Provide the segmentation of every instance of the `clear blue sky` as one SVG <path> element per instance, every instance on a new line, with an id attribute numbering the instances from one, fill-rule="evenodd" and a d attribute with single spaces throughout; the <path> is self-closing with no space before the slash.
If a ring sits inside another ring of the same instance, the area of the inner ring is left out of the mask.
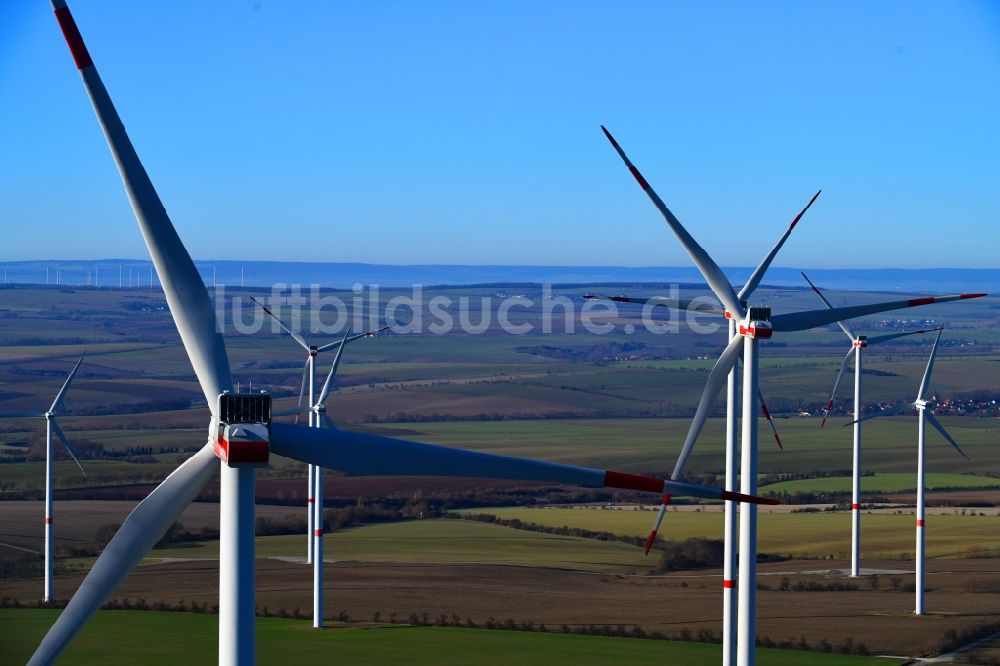
<path id="1" fill-rule="evenodd" d="M 689 261 L 598 130 L 604 122 L 678 216 L 720 263 L 753 265 L 816 188 L 825 191 L 776 265 L 812 267 L 1000 267 L 1000 4 L 983 2 L 306 2 L 266 0 L 141 2 L 74 0 L 70 4 L 96 63 L 179 231 L 195 257 L 411 263 L 686 265 Z M 48 3 L 43 0 L 0 1 L 0 214 L 5 232 L 0 259 L 146 257 L 122 187 Z"/>

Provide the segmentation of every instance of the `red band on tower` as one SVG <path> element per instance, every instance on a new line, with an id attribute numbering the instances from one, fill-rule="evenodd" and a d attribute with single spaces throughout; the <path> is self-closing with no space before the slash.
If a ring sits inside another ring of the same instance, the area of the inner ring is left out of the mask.
<path id="1" fill-rule="evenodd" d="M 860 505 L 856 503 L 852 503 L 852 510 L 858 510 L 860 509 Z"/>
<path id="2" fill-rule="evenodd" d="M 924 520 L 922 519 L 917 519 L 916 522 L 916 526 L 919 527 L 924 527 Z"/>
<path id="3" fill-rule="evenodd" d="M 68 7 L 64 6 L 54 11 L 75 62 L 79 70 L 81 70 L 93 64 L 92 60 L 84 43 L 81 35 Z"/>
<path id="4" fill-rule="evenodd" d="M 314 532 L 314 536 L 317 537 L 321 537 L 323 533 L 321 529 L 316 529 Z"/>
<path id="5" fill-rule="evenodd" d="M 734 587 L 734 581 L 732 580 L 724 579 L 723 581 L 723 585 L 724 589 L 733 589 Z"/>
<path id="6" fill-rule="evenodd" d="M 45 517 L 44 521 L 46 525 L 50 525 L 53 524 L 53 520 L 52 517 Z"/>

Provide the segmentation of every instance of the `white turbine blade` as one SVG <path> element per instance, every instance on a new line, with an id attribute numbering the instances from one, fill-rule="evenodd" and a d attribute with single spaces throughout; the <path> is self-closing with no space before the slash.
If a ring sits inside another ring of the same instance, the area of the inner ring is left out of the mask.
<path id="1" fill-rule="evenodd" d="M 662 296 L 655 296 L 646 298 L 632 297 L 621 295 L 611 297 L 593 294 L 587 294 L 582 297 L 587 300 L 606 300 L 615 302 L 645 305 L 649 304 L 655 306 L 683 310 L 689 310 L 693 307 L 699 312 L 722 315 L 726 311 L 717 305 L 696 299 L 678 299 Z"/>
<path id="2" fill-rule="evenodd" d="M 803 277 L 820 299 L 826 305 L 828 309 L 833 309 L 832 305 L 825 296 L 808 277 L 804 272 L 800 272 Z M 852 342 L 856 340 L 856 337 L 845 321 L 837 321 L 837 323 L 843 331 L 849 338 Z"/>
<path id="3" fill-rule="evenodd" d="M 667 506 L 672 496 L 670 493 L 665 493 L 662 498 L 660 507 L 657 515 L 655 519 L 654 524 L 645 544 L 644 554 L 648 555 L 655 541 L 665 515 Z"/>
<path id="4" fill-rule="evenodd" d="M 868 346 L 907 336 L 926 333 L 941 330 L 939 326 L 938 328 L 917 330 L 899 333 L 889 334 L 877 336 L 867 336 L 866 341 Z"/>
<path id="5" fill-rule="evenodd" d="M 780 439 L 778 432 L 768 409 L 765 402 L 762 394 L 758 388 L 758 398 L 761 406 L 762 414 L 770 426 L 775 440 L 779 448 L 783 450 L 783 446 Z"/>
<path id="6" fill-rule="evenodd" d="M 222 337 L 218 330 L 213 306 L 200 275 L 176 232 L 156 191 L 137 155 L 108 93 L 94 65 L 72 16 L 64 0 L 52 0 L 55 13 L 77 66 L 114 158 L 181 338 L 210 408 L 215 412 L 219 394 L 232 388 L 229 362 Z"/>
<path id="7" fill-rule="evenodd" d="M 340 345 L 337 349 L 334 360 L 321 390 L 317 405 L 325 405 L 328 396 L 331 388 L 332 380 L 336 373 L 345 347 L 351 332 L 351 326 L 348 325 Z"/>
<path id="8" fill-rule="evenodd" d="M 298 414 L 307 412 L 312 406 L 307 406 L 304 410 L 302 403 L 303 403 L 305 387 L 308 379 L 309 363 L 308 357 L 304 366 L 302 378 L 300 386 L 300 391 L 297 404 L 295 413 L 296 415 L 295 423 L 298 423 Z"/>
<path id="9" fill-rule="evenodd" d="M 844 358 L 840 367 L 828 401 L 821 424 L 821 428 L 825 427 L 826 422 L 834 401 L 836 392 L 845 370 L 850 360 L 854 353 L 853 345 L 848 351 Z"/>
<path id="10" fill-rule="evenodd" d="M 925 415 L 928 421 L 955 449 L 961 456 L 967 460 L 970 460 L 958 444 L 944 428 L 943 426 L 930 411 L 925 410 Z"/>
<path id="11" fill-rule="evenodd" d="M 84 625 L 167 530 L 202 489 L 218 466 L 211 444 L 206 444 L 203 448 L 182 464 L 134 509 L 105 548 L 67 605 L 41 642 L 29 662 L 29 666 L 51 665 Z"/>
<path id="12" fill-rule="evenodd" d="M 799 213 L 795 217 L 787 229 L 775 245 L 764 259 L 753 272 L 744 286 L 736 296 L 740 301 L 744 301 L 748 299 L 756 289 L 763 278 L 765 273 L 799 221 L 806 212 L 820 195 L 821 191 L 820 189 Z"/>
<path id="13" fill-rule="evenodd" d="M 86 352 L 84 352 L 65 380 L 61 388 L 57 394 L 49 410 L 50 413 L 55 413 L 61 405 L 69 386 L 80 367 L 85 356 Z"/>
<path id="14" fill-rule="evenodd" d="M 859 419 L 855 414 L 855 419 L 850 422 L 843 425 L 843 427 L 848 427 L 857 423 L 881 417 L 893 416 L 909 409 L 914 408 L 914 403 L 902 403 L 887 409 L 885 409 L 877 413 L 862 417 Z"/>
<path id="15" fill-rule="evenodd" d="M 317 351 L 320 352 L 326 351 L 332 348 L 364 338 L 373 337 L 380 333 L 390 329 L 390 326 L 385 326 L 378 329 L 374 329 L 369 331 L 351 336 L 343 340 L 335 341 L 322 346 L 318 347 Z"/>
<path id="16" fill-rule="evenodd" d="M 848 319 L 900 309 L 938 303 L 982 297 L 986 293 L 973 293 L 967 294 L 917 298 L 913 299 L 887 302 L 865 305 L 849 306 L 823 310 L 806 311 L 772 316 L 770 321 L 773 331 L 780 332 L 802 331 Z"/>
<path id="17" fill-rule="evenodd" d="M 35 418 L 45 416 L 45 414 L 40 412 L 12 412 L 8 413 L 0 414 L 0 419 L 13 418 Z"/>
<path id="18" fill-rule="evenodd" d="M 670 478 L 676 480 L 681 476 L 683 469 L 697 439 L 707 419 L 709 412 L 727 379 L 729 373 L 737 361 L 743 348 L 744 340 L 743 336 L 737 335 L 731 340 L 711 371 L 681 451 Z"/>
<path id="19" fill-rule="evenodd" d="M 923 377 L 918 390 L 917 400 L 923 399 L 925 391 L 926 391 L 929 385 L 938 346 L 943 331 L 942 327 L 938 332 L 933 345 Z"/>
<path id="20" fill-rule="evenodd" d="M 79 468 L 85 477 L 88 477 L 81 463 L 70 447 L 68 440 L 55 418 L 50 418 L 49 423 L 55 433 L 67 451 Z"/>
<path id="21" fill-rule="evenodd" d="M 385 476 L 456 476 L 544 481 L 592 487 L 608 487 L 713 499 L 721 499 L 762 504 L 778 504 L 777 500 L 727 492 L 721 489 L 638 475 L 459 449 L 330 428 L 313 428 L 273 422 L 270 446 L 273 453 L 311 464 L 356 475 Z"/>
<path id="22" fill-rule="evenodd" d="M 252 296 L 249 299 L 257 305 L 278 324 L 280 328 L 290 335 L 295 341 L 307 351 L 309 351 L 310 347 L 303 337 L 286 326 L 279 317 L 272 312 L 269 308 Z"/>
<path id="23" fill-rule="evenodd" d="M 602 130 L 630 171 L 640 186 L 663 216 L 671 230 L 675 233 L 682 246 L 689 255 L 715 295 L 732 315 L 738 319 L 743 317 L 743 310 L 731 284 L 721 269 L 702 247 L 694 239 L 672 213 L 632 163 L 609 131 L 602 125 Z"/>

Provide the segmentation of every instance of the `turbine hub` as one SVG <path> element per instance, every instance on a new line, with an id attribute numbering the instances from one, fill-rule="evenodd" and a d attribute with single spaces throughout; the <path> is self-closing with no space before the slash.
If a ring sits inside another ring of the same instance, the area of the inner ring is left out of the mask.
<path id="1" fill-rule="evenodd" d="M 863 348 L 868 347 L 867 336 L 861 335 L 854 341 L 853 346 L 857 348 Z"/>

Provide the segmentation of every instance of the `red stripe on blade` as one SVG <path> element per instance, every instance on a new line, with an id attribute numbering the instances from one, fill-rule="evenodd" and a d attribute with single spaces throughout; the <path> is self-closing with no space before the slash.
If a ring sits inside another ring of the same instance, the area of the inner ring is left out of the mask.
<path id="1" fill-rule="evenodd" d="M 648 555 L 656 538 L 657 534 L 656 530 L 652 531 L 647 539 L 645 546 L 645 555 Z"/>
<path id="2" fill-rule="evenodd" d="M 629 164 L 629 169 L 632 174 L 635 178 L 643 190 L 648 190 L 649 186 L 639 171 L 633 166 Z"/>
<path id="3" fill-rule="evenodd" d="M 664 488 L 664 484 L 662 480 L 651 477 L 612 471 L 607 471 L 605 475 L 604 486 L 609 487 L 654 492 L 662 492 Z"/>
<path id="4" fill-rule="evenodd" d="M 960 295 L 960 299 L 965 300 L 963 299 L 968 299 L 982 297 L 987 296 L 987 293 L 969 293 Z"/>
<path id="5" fill-rule="evenodd" d="M 742 502 L 754 504 L 778 505 L 781 503 L 778 499 L 761 497 L 734 492 L 726 491 L 721 491 L 721 499 L 726 500 Z"/>
<path id="6" fill-rule="evenodd" d="M 933 303 L 937 300 L 933 297 L 922 297 L 924 298 L 911 299 L 906 303 L 910 307 Z"/>
<path id="7" fill-rule="evenodd" d="M 64 6 L 54 11 L 77 67 L 81 70 L 93 64 L 92 60 L 84 43 L 81 35 L 68 7 Z"/>

